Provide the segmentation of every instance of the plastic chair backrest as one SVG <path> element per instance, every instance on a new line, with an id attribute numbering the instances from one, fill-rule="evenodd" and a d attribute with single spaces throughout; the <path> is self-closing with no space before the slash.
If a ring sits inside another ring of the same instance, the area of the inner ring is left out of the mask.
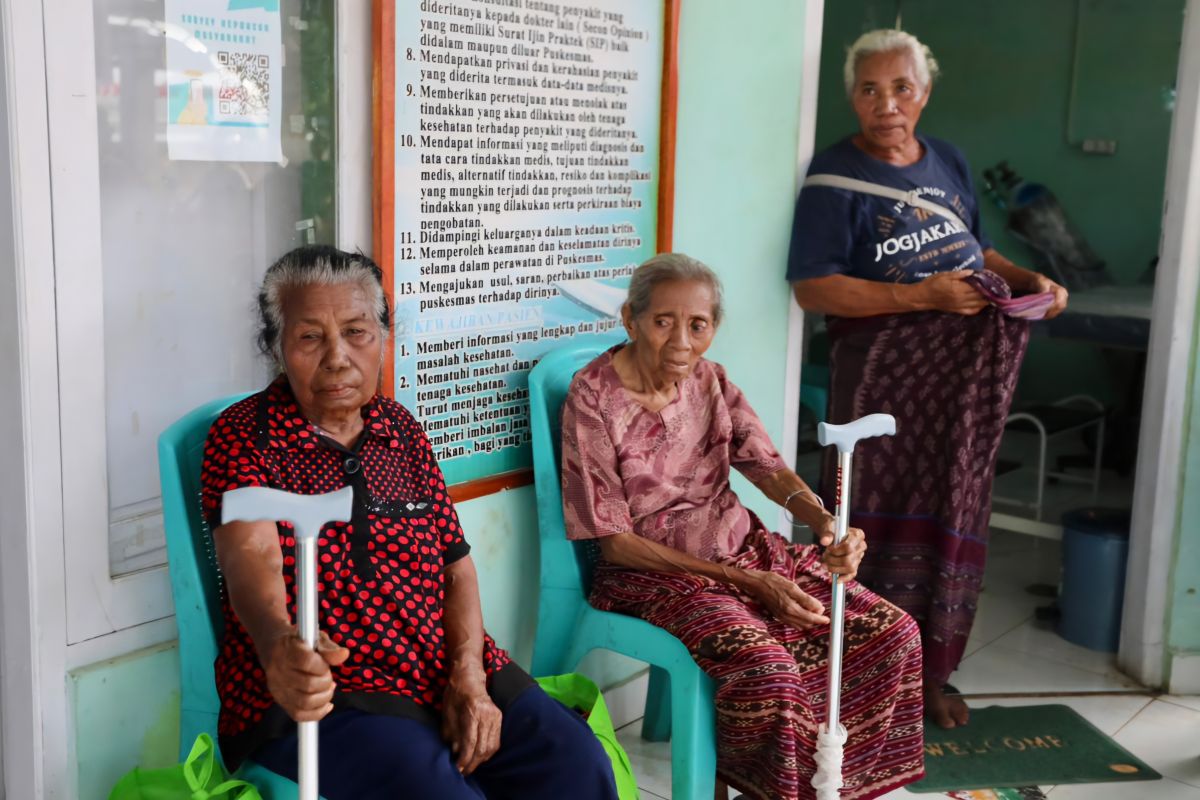
<path id="1" fill-rule="evenodd" d="M 222 410 L 249 395 L 241 394 L 206 403 L 183 417 L 164 431 L 158 441 L 159 465 L 169 569 L 179 637 L 181 680 L 181 709 L 184 720 L 181 736 L 188 747 L 198 730 L 188 730 L 188 718 L 196 719 L 196 715 L 212 715 L 210 735 L 216 736 L 215 724 L 219 703 L 214 677 L 214 664 L 222 631 L 220 581 L 211 534 L 202 518 L 200 503 L 200 469 L 208 431 Z"/>
<path id="2" fill-rule="evenodd" d="M 561 490 L 561 409 L 574 375 L 596 357 L 621 340 L 614 339 L 580 345 L 567 345 L 549 352 L 532 369 L 529 376 L 531 427 L 540 540 L 541 586 L 578 591 L 581 602 L 590 594 L 592 572 L 599 553 L 595 542 L 571 542 L 566 537 Z"/>

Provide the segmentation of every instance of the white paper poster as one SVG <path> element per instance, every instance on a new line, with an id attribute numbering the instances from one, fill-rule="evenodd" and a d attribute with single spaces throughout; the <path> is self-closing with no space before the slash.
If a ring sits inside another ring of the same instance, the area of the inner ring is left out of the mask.
<path id="1" fill-rule="evenodd" d="M 663 3 L 646 0 L 407 0 L 396 2 L 394 217 L 395 395 L 422 423 L 451 485 L 531 467 L 528 371 L 539 358 L 565 341 L 607 343 L 620 333 L 619 311 L 635 266 L 656 253 L 665 18 Z"/>
<path id="2" fill-rule="evenodd" d="M 165 0 L 165 24 L 167 83 L 167 135 L 169 159 L 178 160 L 277 162 L 281 160 L 282 38 L 279 0 Z"/>

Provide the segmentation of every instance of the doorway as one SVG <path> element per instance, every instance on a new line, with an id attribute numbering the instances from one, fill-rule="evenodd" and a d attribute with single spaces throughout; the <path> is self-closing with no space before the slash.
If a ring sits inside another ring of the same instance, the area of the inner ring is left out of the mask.
<path id="1" fill-rule="evenodd" d="M 954 144 L 967 155 L 984 229 L 1001 253 L 1064 284 L 1073 293 L 1069 313 L 1053 323 L 1036 323 L 1012 408 L 1037 420 L 1005 431 L 995 489 L 987 573 L 972 636 L 956 683 L 965 691 L 1134 691 L 1161 678 L 1142 636 L 1121 655 L 1081 648 L 1056 634 L 1064 513 L 1100 506 L 1125 512 L 1171 502 L 1155 478 L 1171 465 L 1150 466 L 1165 440 L 1161 405 L 1142 409 L 1142 398 L 1157 402 L 1156 391 L 1145 386 L 1164 383 L 1166 348 L 1154 348 L 1192 314 L 1173 314 L 1167 309 L 1180 279 L 1178 261 L 1160 266 L 1164 197 L 1175 107 L 1185 0 L 1137 8 L 1112 0 L 1058 4 L 1053 9 L 1032 1 L 947 6 L 930 0 L 853 0 L 825 6 L 815 149 L 818 153 L 857 129 L 841 82 L 846 48 L 867 29 L 901 27 L 928 44 L 942 68 L 918 130 Z M 814 436 L 828 393 L 828 337 L 818 314 L 806 314 L 797 466 L 804 479 L 819 483 L 821 457 Z M 1070 228 L 1073 260 L 1023 226 L 1014 204 L 1034 186 L 1055 198 L 1055 210 Z M 1129 583 L 1145 586 L 1152 571 L 1148 542 L 1134 534 Z M 1161 631 L 1162 603 L 1141 602 L 1142 591 L 1126 610 L 1142 623 L 1155 617 Z M 962 35 L 965 30 L 989 32 L 986 37 Z M 1125 591 L 1118 578 L 1110 592 Z"/>

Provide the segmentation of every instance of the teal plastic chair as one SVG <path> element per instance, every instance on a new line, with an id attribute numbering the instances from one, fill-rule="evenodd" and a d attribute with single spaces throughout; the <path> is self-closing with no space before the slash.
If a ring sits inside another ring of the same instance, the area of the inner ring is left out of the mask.
<path id="1" fill-rule="evenodd" d="M 202 522 L 200 504 L 200 468 L 208 429 L 223 410 L 248 395 L 242 394 L 206 403 L 177 421 L 159 437 L 158 452 L 169 568 L 179 636 L 181 699 L 180 738 L 180 762 L 186 758 L 198 733 L 209 733 L 216 742 L 219 705 L 213 670 L 222 631 L 220 582 L 210 530 Z M 298 785 L 249 760 L 242 765 L 235 776 L 256 785 L 265 800 L 297 800 Z"/>
<path id="2" fill-rule="evenodd" d="M 596 610 L 587 601 L 598 548 L 592 543 L 570 542 L 566 537 L 560 482 L 561 421 L 560 411 L 574 374 L 604 350 L 604 345 L 565 346 L 546 355 L 531 371 L 529 381 L 531 424 L 540 544 L 540 597 L 532 669 L 534 675 L 571 673 L 582 658 L 593 649 L 607 649 L 652 665 L 642 737 L 654 741 L 672 739 L 672 797 L 676 800 L 711 800 L 715 789 L 716 743 L 713 682 L 696 664 L 685 646 L 673 635 L 643 620 L 630 616 Z"/>

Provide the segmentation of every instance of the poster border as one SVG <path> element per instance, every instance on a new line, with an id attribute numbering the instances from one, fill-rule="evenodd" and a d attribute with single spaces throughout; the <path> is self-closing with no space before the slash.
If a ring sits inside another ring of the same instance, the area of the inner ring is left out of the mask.
<path id="1" fill-rule="evenodd" d="M 393 308 L 394 263 L 395 165 L 394 157 L 395 87 L 395 0 L 372 0 L 372 30 L 373 185 L 372 198 L 373 220 L 373 254 L 383 273 L 385 291 L 389 304 Z M 676 123 L 678 96 L 678 47 L 681 0 L 662 0 L 664 16 L 659 145 L 659 179 L 657 209 L 656 252 L 671 251 L 673 236 Z M 534 480 L 532 467 L 492 475 L 449 486 L 452 502 L 462 502 L 502 491 L 532 484 Z M 383 364 L 382 391 L 388 396 L 394 395 L 394 360 L 388 357 Z"/>

